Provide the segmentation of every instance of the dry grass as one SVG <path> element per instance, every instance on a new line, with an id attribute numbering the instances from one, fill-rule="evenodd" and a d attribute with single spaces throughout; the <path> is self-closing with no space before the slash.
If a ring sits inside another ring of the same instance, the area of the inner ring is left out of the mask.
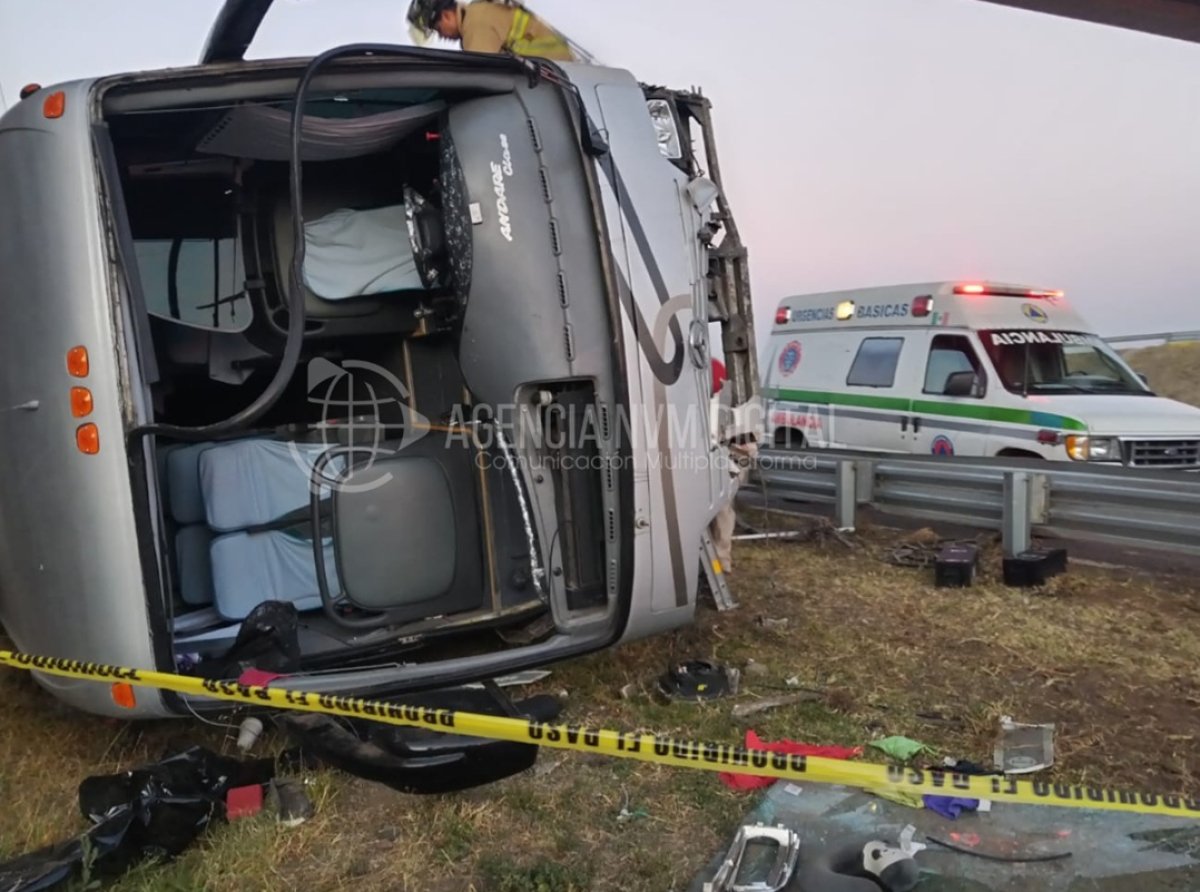
<path id="1" fill-rule="evenodd" d="M 970 590 L 934 589 L 924 571 L 885 564 L 898 535 L 881 531 L 858 538 L 853 549 L 825 535 L 808 542 L 739 546 L 735 587 L 743 606 L 730 615 L 703 610 L 694 628 L 557 668 L 545 690 L 569 692 L 567 716 L 574 721 L 727 741 L 740 740 L 747 726 L 729 718 L 730 701 L 700 706 L 664 705 L 650 695 L 654 678 L 674 660 L 699 656 L 743 667 L 751 658 L 766 669 L 744 678 L 739 703 L 776 695 L 791 676 L 822 694 L 819 700 L 760 714 L 753 725 L 763 737 L 856 745 L 887 734 L 908 734 L 953 755 L 986 762 L 998 715 L 1058 723 L 1056 778 L 1200 792 L 1197 707 L 1200 703 L 1200 590 L 1192 582 L 1078 568 L 1041 592 L 1021 593 L 1000 586 L 994 550 L 981 583 Z M 681 890 L 725 840 L 752 803 L 709 776 L 546 750 L 534 772 L 487 788 L 447 797 L 414 798 L 334 773 L 313 778 L 319 815 L 298 830 L 280 830 L 267 816 L 217 829 L 172 865 L 144 867 L 115 887 L 122 890 L 354 889 L 435 892 L 570 892 L 574 890 Z M 199 742 L 230 751 L 226 732 L 187 721 L 123 727 L 60 710 L 22 675 L 0 675 L 0 691 L 9 707 L 0 726 L 0 789 L 8 806 L 0 817 L 0 858 L 79 831 L 74 788 L 87 773 L 120 769 L 158 756 L 172 743 Z M 788 623 L 759 624 L 760 616 Z"/>
<path id="2" fill-rule="evenodd" d="M 1161 395 L 1200 407 L 1200 343 L 1183 342 L 1131 351 L 1125 354 L 1126 359 L 1137 372 L 1147 375 L 1153 389 Z"/>

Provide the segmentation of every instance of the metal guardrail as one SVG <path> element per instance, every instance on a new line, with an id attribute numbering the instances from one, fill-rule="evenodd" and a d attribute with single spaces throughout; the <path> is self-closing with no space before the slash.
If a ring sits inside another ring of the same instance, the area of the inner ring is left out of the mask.
<path id="1" fill-rule="evenodd" d="M 809 453 L 764 450 L 754 475 L 771 500 L 833 504 L 838 527 L 855 528 L 860 506 L 886 513 L 1002 531 L 1007 554 L 1027 551 L 1034 535 L 1200 556 L 1200 474 L 1092 467 L 1023 459 L 949 459 Z"/>
<path id="2" fill-rule="evenodd" d="M 1108 343 L 1113 344 L 1153 342 L 1172 343 L 1200 341 L 1200 331 L 1187 331 L 1138 335 L 1126 335 L 1103 338 Z"/>

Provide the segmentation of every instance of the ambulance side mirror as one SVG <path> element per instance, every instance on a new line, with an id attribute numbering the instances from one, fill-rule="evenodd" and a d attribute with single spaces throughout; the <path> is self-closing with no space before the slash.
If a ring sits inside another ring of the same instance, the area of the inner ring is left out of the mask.
<path id="1" fill-rule="evenodd" d="M 952 397 L 970 397 L 977 396 L 982 384 L 974 371 L 959 371 L 948 376 L 944 390 L 944 395 Z"/>
<path id="2" fill-rule="evenodd" d="M 1138 377 L 1147 388 L 1151 388 L 1151 383 L 1149 378 L 1147 374 L 1142 373 L 1138 373 Z"/>

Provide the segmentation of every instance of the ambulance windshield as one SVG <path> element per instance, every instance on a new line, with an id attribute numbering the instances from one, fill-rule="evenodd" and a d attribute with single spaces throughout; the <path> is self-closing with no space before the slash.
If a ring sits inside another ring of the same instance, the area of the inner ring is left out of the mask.
<path id="1" fill-rule="evenodd" d="M 981 338 L 1000 380 L 1009 391 L 1021 394 L 1119 394 L 1152 395 L 1151 391 L 1117 354 L 1099 337 L 1091 334 L 1040 330 L 993 330 L 981 332 Z"/>

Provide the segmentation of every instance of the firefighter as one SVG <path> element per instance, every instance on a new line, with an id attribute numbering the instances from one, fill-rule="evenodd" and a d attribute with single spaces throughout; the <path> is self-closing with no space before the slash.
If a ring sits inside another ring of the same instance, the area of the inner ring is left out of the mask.
<path id="1" fill-rule="evenodd" d="M 460 41 L 463 51 L 489 53 L 508 53 L 513 55 L 571 62 L 578 60 L 568 41 L 551 27 L 518 4 L 480 0 L 468 4 L 452 0 L 412 0 L 407 15 L 415 39 L 422 44 L 435 32 L 444 39 Z"/>

